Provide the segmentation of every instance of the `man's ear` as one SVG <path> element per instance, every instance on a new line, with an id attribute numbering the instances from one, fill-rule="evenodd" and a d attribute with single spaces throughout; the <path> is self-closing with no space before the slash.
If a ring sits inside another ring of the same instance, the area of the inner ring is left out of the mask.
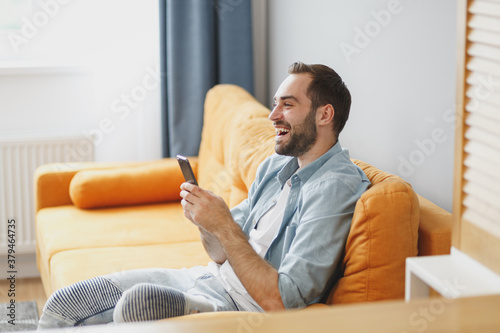
<path id="1" fill-rule="evenodd" d="M 332 105 L 331 104 L 327 104 L 319 108 L 318 123 L 318 125 L 326 125 L 333 122 L 334 116 L 334 109 Z"/>

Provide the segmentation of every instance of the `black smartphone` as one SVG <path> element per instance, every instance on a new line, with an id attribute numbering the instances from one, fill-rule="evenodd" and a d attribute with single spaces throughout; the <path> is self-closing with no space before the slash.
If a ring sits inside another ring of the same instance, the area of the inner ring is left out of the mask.
<path id="1" fill-rule="evenodd" d="M 176 157 L 181 169 L 184 176 L 186 182 L 189 182 L 193 184 L 198 186 L 194 173 L 188 159 L 184 156 L 180 155 L 177 155 Z"/>

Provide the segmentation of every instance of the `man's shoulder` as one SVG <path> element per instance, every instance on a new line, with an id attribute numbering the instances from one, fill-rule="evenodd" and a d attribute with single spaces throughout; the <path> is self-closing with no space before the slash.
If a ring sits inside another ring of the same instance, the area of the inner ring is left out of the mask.
<path id="1" fill-rule="evenodd" d="M 343 150 L 343 151 L 333 156 L 320 167 L 312 178 L 312 183 L 318 183 L 328 187 L 332 183 L 337 183 L 342 184 L 347 187 L 353 192 L 357 192 L 361 183 L 365 183 L 369 184 L 369 180 L 361 169 L 350 160 L 347 150 Z"/>

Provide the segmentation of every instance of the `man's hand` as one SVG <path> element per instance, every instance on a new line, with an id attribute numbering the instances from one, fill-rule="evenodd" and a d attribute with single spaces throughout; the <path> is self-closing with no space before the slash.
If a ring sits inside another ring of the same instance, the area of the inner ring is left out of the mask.
<path id="1" fill-rule="evenodd" d="M 209 191 L 203 189 L 198 186 L 186 182 L 181 185 L 181 190 L 180 194 L 182 198 L 181 204 L 183 208 L 185 216 L 202 230 L 210 234 L 216 235 L 221 228 L 227 228 L 228 224 L 234 223 L 234 222 L 229 209 L 223 199 Z"/>
<path id="2" fill-rule="evenodd" d="M 210 230 L 217 229 L 217 217 L 213 217 L 219 215 L 225 217 L 229 213 L 228 222 L 232 221 L 232 217 L 227 206 L 221 198 L 216 196 L 212 193 L 190 183 L 183 183 L 181 186 L 181 194 L 182 199 L 181 204 L 183 208 L 185 216 L 199 228 L 201 236 L 202 243 L 207 253 L 216 263 L 221 264 L 228 259 L 218 239 L 211 232 L 207 231 L 205 224 L 207 223 Z M 217 203 L 216 215 L 212 215 L 209 202 Z"/>

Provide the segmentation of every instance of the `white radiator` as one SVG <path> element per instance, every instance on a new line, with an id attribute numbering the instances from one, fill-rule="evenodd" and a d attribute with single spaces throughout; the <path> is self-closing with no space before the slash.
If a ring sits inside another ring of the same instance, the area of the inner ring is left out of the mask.
<path id="1" fill-rule="evenodd" d="M 65 163 L 94 161 L 94 145 L 85 136 L 66 136 L 62 137 L 56 136 L 27 136 L 23 138 L 0 138 L 0 236 L 0 246 L 2 253 L 6 251 L 9 239 L 8 234 L 9 225 L 15 224 L 15 254 L 26 254 L 35 253 L 36 245 L 35 237 L 34 186 L 34 172 L 38 166 L 49 163 L 62 163 L 61 168 L 63 169 Z"/>

